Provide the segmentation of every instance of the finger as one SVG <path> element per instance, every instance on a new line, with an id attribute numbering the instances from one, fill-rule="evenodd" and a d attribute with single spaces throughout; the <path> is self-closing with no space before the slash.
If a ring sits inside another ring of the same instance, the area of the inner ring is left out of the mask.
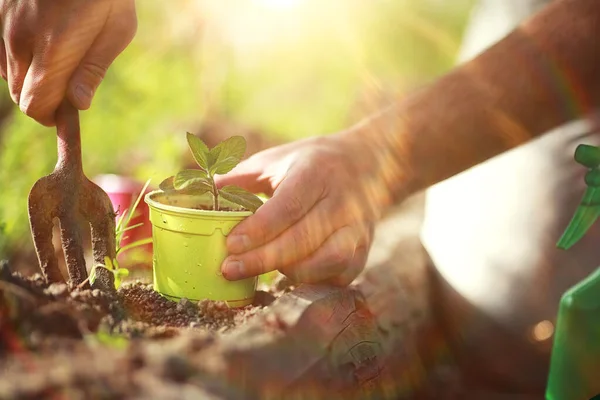
<path id="1" fill-rule="evenodd" d="M 14 18 L 8 21 L 6 25 L 2 27 L 2 36 L 5 52 L 4 56 L 6 64 L 6 78 L 8 85 L 10 95 L 15 104 L 19 104 L 24 80 L 32 60 L 33 38 L 35 35 L 35 31 L 30 24 L 17 18 Z M 28 7 L 24 4 L 18 6 L 22 8 Z"/>
<path id="2" fill-rule="evenodd" d="M 6 82 L 7 80 L 7 55 L 6 50 L 5 43 L 3 39 L 0 39 L 0 75 Z"/>
<path id="3" fill-rule="evenodd" d="M 369 228 L 369 236 L 363 239 L 358 245 L 353 258 L 346 269 L 341 274 L 325 280 L 323 282 L 336 286 L 345 287 L 352 283 L 360 274 L 364 269 L 367 262 L 370 249 L 372 244 L 374 227 L 372 223 Z"/>
<path id="4" fill-rule="evenodd" d="M 341 287 L 345 287 L 352 283 L 360 274 L 364 269 L 368 256 L 368 252 L 367 248 L 363 246 L 356 249 L 353 258 L 343 266 L 335 267 L 319 264 L 321 262 L 315 262 L 315 264 L 305 268 L 309 271 L 303 274 L 307 277 L 298 276 L 297 278 L 293 272 L 285 272 L 284 275 L 288 276 L 292 280 L 296 282 L 307 283 L 321 283 Z M 319 271 L 330 272 L 322 277 L 317 276 L 313 279 L 309 279 L 311 273 L 318 269 Z M 335 271 L 341 269 L 341 272 L 335 275 Z"/>
<path id="5" fill-rule="evenodd" d="M 32 61 L 32 57 L 31 48 L 27 46 L 22 46 L 17 42 L 9 42 L 5 48 L 5 56 L 4 56 L 6 68 L 6 79 L 8 83 L 9 91 L 11 97 L 15 104 L 19 105 L 24 81 Z"/>
<path id="6" fill-rule="evenodd" d="M 19 58 L 15 55 L 11 54 L 9 49 L 7 67 L 7 78 L 10 95 L 15 104 L 20 105 L 23 86 L 32 59 L 31 56 L 27 59 Z"/>
<path id="7" fill-rule="evenodd" d="M 280 184 L 285 176 L 282 172 L 288 171 L 295 162 L 294 152 L 298 147 L 302 145 L 302 141 L 298 141 L 264 150 L 243 161 L 227 174 L 214 177 L 218 187 L 229 185 L 236 185 L 255 193 L 263 193 L 271 197 L 272 193 Z"/>
<path id="8" fill-rule="evenodd" d="M 135 16 L 132 18 L 125 18 L 126 16 L 119 15 L 119 16 L 108 21 L 104 29 L 96 39 L 73 74 L 69 82 L 67 92 L 67 96 L 74 106 L 81 110 L 85 110 L 90 107 L 94 95 L 98 87 L 104 78 L 109 67 L 115 60 L 131 42 L 135 34 L 137 26 Z"/>
<path id="9" fill-rule="evenodd" d="M 54 126 L 54 113 L 58 106 L 65 96 L 70 78 L 106 21 L 101 12 L 87 19 L 85 24 L 79 23 L 73 27 L 62 29 L 57 32 L 53 32 L 53 37 L 45 42 L 41 43 L 34 53 L 31 63 L 24 80 L 19 103 L 21 111 L 46 126 Z"/>
<path id="10" fill-rule="evenodd" d="M 320 248 L 309 257 L 299 263 L 280 269 L 280 271 L 295 282 L 312 283 L 322 282 L 340 275 L 353 266 L 354 264 L 363 266 L 366 259 L 366 251 L 357 251 L 360 243 L 366 239 L 367 234 L 365 226 L 346 226 L 338 230 L 326 240 Z M 362 245 L 361 249 L 366 248 Z"/>
<path id="11" fill-rule="evenodd" d="M 239 164 L 231 171 L 225 175 L 219 175 L 215 176 L 215 182 L 219 188 L 228 185 L 235 185 L 243 188 L 253 193 L 263 193 L 269 195 L 271 195 L 273 191 L 273 186 L 266 176 L 265 171 L 266 166 L 261 163 L 261 160 L 249 158 L 251 159 L 243 161 Z"/>
<path id="12" fill-rule="evenodd" d="M 274 192 L 273 197 L 257 210 L 256 213 L 247 218 L 234 228 L 227 240 L 227 249 L 232 254 L 239 254 L 261 246 L 278 236 L 305 216 L 324 195 L 322 180 L 315 177 L 313 170 L 308 168 L 299 167 L 289 172 L 288 176 L 284 179 Z"/>
<path id="13" fill-rule="evenodd" d="M 365 247 L 361 247 L 355 251 L 355 256 L 346 269 L 340 274 L 331 278 L 323 280 L 322 283 L 326 283 L 332 285 L 332 286 L 345 287 L 349 285 L 361 274 L 364 269 L 365 265 L 367 261 L 369 252 Z"/>
<path id="14" fill-rule="evenodd" d="M 230 256 L 225 262 L 222 270 L 225 277 L 231 280 L 235 280 L 257 275 L 287 266 L 297 262 L 307 257 L 319 248 L 335 230 L 332 223 L 326 218 L 330 208 L 326 204 L 326 199 L 317 204 L 306 216 L 273 240 L 266 244 L 250 251 L 240 254 Z"/>
<path id="15" fill-rule="evenodd" d="M 339 204 L 329 198 L 321 201 L 303 218 L 269 243 L 242 254 L 232 255 L 224 262 L 223 273 L 228 279 L 235 280 L 257 275 L 276 269 L 281 269 L 304 260 L 320 248 L 330 237 L 336 231 L 348 223 L 346 214 Z M 347 231 L 342 231 L 337 240 L 343 239 L 343 234 Z M 368 235 L 364 231 L 363 236 Z M 358 241 L 354 240 L 353 245 Z"/>

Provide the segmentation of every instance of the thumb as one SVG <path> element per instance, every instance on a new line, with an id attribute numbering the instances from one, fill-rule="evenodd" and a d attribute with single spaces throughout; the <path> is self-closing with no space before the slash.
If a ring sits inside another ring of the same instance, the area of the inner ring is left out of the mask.
<path id="1" fill-rule="evenodd" d="M 110 66 L 117 57 L 127 46 L 131 41 L 135 33 L 136 26 L 126 28 L 127 32 L 116 30 L 112 30 L 109 23 L 96 39 L 86 54 L 73 74 L 69 83 L 67 92 L 67 96 L 73 105 L 80 110 L 85 110 L 90 107 L 94 95 L 98 87 L 104 78 L 107 71 Z"/>

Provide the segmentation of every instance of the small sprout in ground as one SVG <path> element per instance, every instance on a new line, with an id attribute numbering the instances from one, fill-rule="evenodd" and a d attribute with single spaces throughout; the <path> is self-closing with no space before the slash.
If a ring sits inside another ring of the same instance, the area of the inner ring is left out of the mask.
<path id="1" fill-rule="evenodd" d="M 103 345 L 120 349 L 125 349 L 129 345 L 129 341 L 126 337 L 118 335 L 113 335 L 108 332 L 101 330 L 95 333 L 89 333 L 84 335 L 84 339 L 87 344 L 91 346 L 98 345 Z"/>
<path id="2" fill-rule="evenodd" d="M 96 264 L 90 272 L 89 278 L 89 282 L 93 285 L 96 279 L 97 275 L 97 268 L 103 268 L 113 273 L 114 279 L 115 289 L 119 288 L 122 282 L 122 278 L 123 278 L 129 275 L 129 270 L 125 268 L 120 268 L 116 259 L 112 260 L 108 257 L 105 257 L 105 264 Z"/>
<path id="3" fill-rule="evenodd" d="M 117 248 L 116 249 L 116 256 L 121 253 L 147 244 L 152 243 L 152 238 L 145 238 L 129 244 L 123 247 L 120 246 L 121 241 L 126 238 L 125 233 L 131 230 L 140 227 L 144 223 L 140 223 L 129 226 L 132 219 L 137 216 L 137 208 L 149 185 L 151 180 L 149 178 L 146 182 L 135 201 L 132 208 L 130 210 L 126 210 L 122 213 L 117 221 L 115 231 Z"/>
<path id="4" fill-rule="evenodd" d="M 123 252 L 148 244 L 152 243 L 152 238 L 147 238 L 139 240 L 122 247 L 120 245 L 123 239 L 127 238 L 124 234 L 129 231 L 143 225 L 143 222 L 129 226 L 132 219 L 137 215 L 136 211 L 139 204 L 151 181 L 149 178 L 143 187 L 130 210 L 125 210 L 120 216 L 117 221 L 115 230 L 116 242 L 115 258 L 111 260 L 109 257 L 105 257 L 105 264 L 97 264 L 93 266 L 87 279 L 78 286 L 81 288 L 88 282 L 93 285 L 97 276 L 97 268 L 104 268 L 112 272 L 114 276 L 114 281 L 116 290 L 120 287 L 123 278 L 129 275 L 129 270 L 125 268 L 120 268 L 116 256 Z"/>
<path id="5" fill-rule="evenodd" d="M 199 138 L 187 132 L 187 139 L 190 150 L 200 169 L 182 170 L 174 176 L 167 179 L 161 183 L 160 187 L 163 191 L 176 190 L 185 190 L 198 194 L 210 193 L 213 201 L 212 210 L 221 210 L 219 202 L 221 198 L 238 205 L 254 213 L 263 203 L 259 197 L 237 186 L 231 185 L 217 188 L 214 178 L 217 174 L 225 174 L 231 171 L 241 160 L 246 150 L 246 140 L 240 136 L 230 137 L 211 149 Z"/>

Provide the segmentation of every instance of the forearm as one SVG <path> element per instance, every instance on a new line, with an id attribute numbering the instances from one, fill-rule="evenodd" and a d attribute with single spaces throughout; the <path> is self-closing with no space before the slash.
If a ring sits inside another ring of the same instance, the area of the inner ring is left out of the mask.
<path id="1" fill-rule="evenodd" d="M 596 0 L 562 0 L 554 3 L 479 57 L 455 70 L 424 89 L 354 129 L 388 157 L 382 157 L 382 173 L 394 197 L 401 197 L 439 182 L 567 122 L 590 114 L 600 103 L 600 49 L 597 41 L 600 36 L 600 2 Z"/>

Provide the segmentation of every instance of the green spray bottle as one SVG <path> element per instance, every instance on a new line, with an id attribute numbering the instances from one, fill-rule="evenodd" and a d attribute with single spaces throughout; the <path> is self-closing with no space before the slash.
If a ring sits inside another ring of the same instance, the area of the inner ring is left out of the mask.
<path id="1" fill-rule="evenodd" d="M 553 346 L 548 384 L 546 392 L 546 400 L 588 400 L 600 395 L 600 267 L 595 272 L 563 294 L 560 302 Z M 562 249 L 568 249 L 583 237 L 600 215 L 600 148 L 587 145 L 579 145 L 575 153 L 575 161 L 589 169 L 584 179 L 587 187 L 582 200 L 565 232 L 556 245 Z"/>

